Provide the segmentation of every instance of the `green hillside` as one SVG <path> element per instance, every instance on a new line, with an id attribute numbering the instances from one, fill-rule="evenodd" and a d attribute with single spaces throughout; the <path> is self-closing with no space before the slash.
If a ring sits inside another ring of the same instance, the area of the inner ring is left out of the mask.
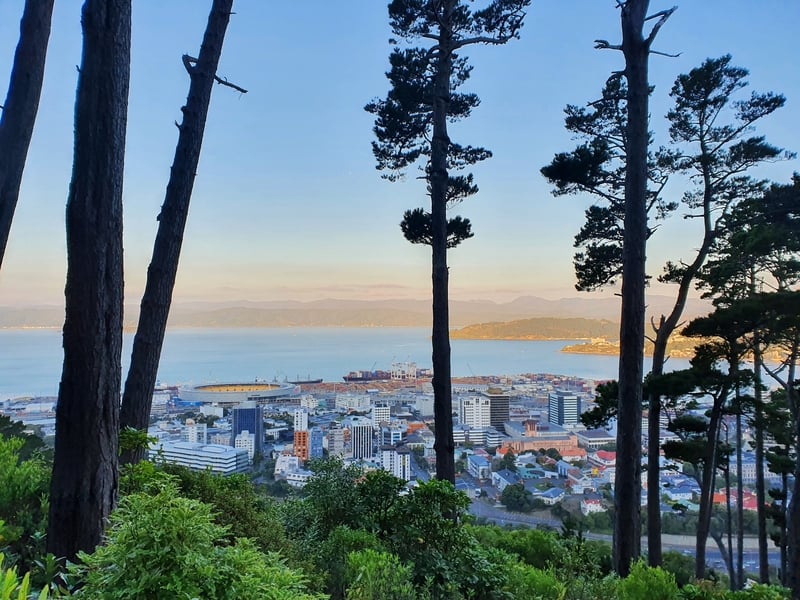
<path id="1" fill-rule="evenodd" d="M 471 325 L 451 332 L 451 339 L 515 340 L 588 340 L 600 338 L 611 340 L 617 340 L 619 333 L 619 324 L 612 321 L 601 319 L 569 318 L 559 318 L 544 317 L 502 322 L 494 322 Z"/>

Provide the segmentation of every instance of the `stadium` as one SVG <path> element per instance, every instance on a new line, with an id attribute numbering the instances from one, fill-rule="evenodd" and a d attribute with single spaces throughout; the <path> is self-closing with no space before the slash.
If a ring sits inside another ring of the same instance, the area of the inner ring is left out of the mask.
<path id="1" fill-rule="evenodd" d="M 296 393 L 296 386 L 288 383 L 266 382 L 257 381 L 250 383 L 219 383 L 199 385 L 180 389 L 180 399 L 187 402 L 198 402 L 204 404 L 212 404 L 220 406 L 235 406 L 245 402 L 254 402 L 262 404 L 274 402 Z"/>

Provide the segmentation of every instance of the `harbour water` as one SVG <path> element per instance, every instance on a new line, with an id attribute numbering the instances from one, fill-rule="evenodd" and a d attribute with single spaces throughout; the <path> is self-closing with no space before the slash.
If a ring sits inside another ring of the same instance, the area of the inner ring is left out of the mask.
<path id="1" fill-rule="evenodd" d="M 312 377 L 332 381 L 342 381 L 342 376 L 352 370 L 388 369 L 394 361 L 412 361 L 423 367 L 431 367 L 430 329 L 382 327 L 378 328 L 272 328 L 238 329 L 202 328 L 170 329 L 166 335 L 158 377 L 162 384 L 193 384 L 228 381 L 279 380 Z M 617 357 L 561 353 L 568 341 L 506 341 L 452 340 L 452 376 L 489 375 L 512 375 L 524 373 L 548 373 L 597 380 L 617 378 Z M 38 396 L 57 395 L 63 356 L 60 329 L 0 329 L 0 400 L 29 395 Z M 123 374 L 127 371 L 133 335 L 124 335 Z M 682 368 L 688 361 L 670 361 L 671 368 Z"/>

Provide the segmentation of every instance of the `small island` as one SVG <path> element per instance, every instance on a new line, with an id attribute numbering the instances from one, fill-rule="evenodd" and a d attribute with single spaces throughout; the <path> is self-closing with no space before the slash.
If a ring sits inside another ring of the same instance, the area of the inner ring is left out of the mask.
<path id="1" fill-rule="evenodd" d="M 539 341 L 568 340 L 576 342 L 564 346 L 561 351 L 567 353 L 603 355 L 619 355 L 619 324 L 613 321 L 601 319 L 569 318 L 555 318 L 543 317 L 503 322 L 493 322 L 470 325 L 451 332 L 451 339 L 474 340 Z M 667 347 L 668 356 L 690 359 L 694 354 L 694 349 L 702 340 L 684 337 L 676 334 L 671 337 Z M 645 341 L 645 355 L 652 355 L 652 342 Z"/>

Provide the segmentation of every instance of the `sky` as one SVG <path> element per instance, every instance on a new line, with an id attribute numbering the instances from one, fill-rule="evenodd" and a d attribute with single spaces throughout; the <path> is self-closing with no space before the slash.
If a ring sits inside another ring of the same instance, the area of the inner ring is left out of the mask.
<path id="1" fill-rule="evenodd" d="M 430 249 L 404 240 L 398 226 L 404 210 L 429 204 L 414 171 L 400 184 L 382 180 L 371 152 L 373 117 L 362 109 L 366 103 L 388 92 L 389 31 L 385 0 L 306 0 L 302 1 L 236 0 L 218 73 L 248 90 L 247 94 L 215 86 L 192 200 L 175 293 L 175 302 L 414 298 L 430 296 Z M 477 92 L 482 102 L 469 119 L 449 126 L 453 141 L 490 148 L 495 156 L 472 169 L 480 191 L 452 212 L 471 219 L 475 236 L 449 253 L 451 298 L 507 301 L 526 294 L 554 299 L 575 296 L 572 243 L 591 197 L 555 197 L 539 170 L 558 152 L 571 150 L 577 143 L 563 127 L 563 108 L 568 104 L 584 104 L 597 98 L 607 76 L 624 65 L 621 52 L 593 49 L 594 39 L 620 40 L 619 13 L 614 0 L 533 0 L 520 39 L 498 47 L 471 47 L 465 52 L 475 69 L 462 91 Z M 197 54 L 211 1 L 191 0 L 137 0 L 133 8 L 132 63 L 124 192 L 125 302 L 139 304 L 177 136 L 175 125 L 189 86 L 180 56 Z M 62 305 L 66 260 L 64 213 L 71 170 L 74 98 L 81 47 L 79 0 L 56 1 L 41 104 L 7 251 L 0 275 L 0 306 Z M 757 127 L 774 145 L 800 151 L 800 86 L 795 47 L 800 15 L 799 0 L 651 0 L 651 12 L 679 6 L 658 35 L 653 48 L 680 57 L 651 56 L 651 128 L 657 145 L 667 143 L 665 120 L 673 80 L 710 57 L 733 54 L 733 64 L 750 69 L 750 89 L 785 93 L 787 105 Z M 675 217 L 650 239 L 648 269 L 655 274 L 666 259 L 688 258 L 700 241 L 691 221 Z M 0 95 L 5 96 L 23 0 L 0 0 Z M 795 160 L 767 165 L 753 174 L 785 183 L 800 166 Z M 687 183 L 676 180 L 666 191 L 667 198 L 679 199 Z"/>

